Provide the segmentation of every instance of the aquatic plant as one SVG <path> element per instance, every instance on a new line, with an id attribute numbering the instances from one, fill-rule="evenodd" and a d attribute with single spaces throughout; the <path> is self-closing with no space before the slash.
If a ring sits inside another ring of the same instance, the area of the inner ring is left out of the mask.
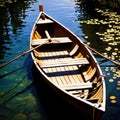
<path id="1" fill-rule="evenodd" d="M 120 0 L 77 0 L 81 2 L 80 3 L 84 4 L 90 7 L 95 7 L 104 8 L 115 9 L 119 10 L 120 6 Z"/>

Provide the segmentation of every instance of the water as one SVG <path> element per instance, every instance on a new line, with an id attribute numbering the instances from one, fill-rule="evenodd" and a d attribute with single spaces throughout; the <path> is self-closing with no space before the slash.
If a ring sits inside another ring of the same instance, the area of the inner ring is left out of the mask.
<path id="1" fill-rule="evenodd" d="M 77 35 L 83 39 L 83 41 L 93 47 L 100 52 L 108 56 L 112 56 L 112 58 L 116 60 L 120 59 L 120 53 L 119 46 L 120 48 L 119 39 L 117 41 L 118 34 L 120 30 L 117 27 L 117 22 L 120 22 L 119 15 L 114 15 L 118 17 L 114 20 L 111 19 L 115 18 L 113 13 L 111 17 L 107 11 L 101 12 L 103 11 L 95 10 L 98 12 L 86 10 L 82 5 L 80 9 L 79 3 L 72 0 L 37 0 L 30 0 L 25 2 L 21 0 L 20 2 L 12 4 L 6 8 L 2 7 L 1 10 L 0 20 L 2 21 L 2 25 L 0 22 L 0 65 L 6 62 L 25 51 L 29 49 L 29 39 L 31 30 L 34 23 L 38 15 L 39 11 L 38 6 L 40 3 L 44 4 L 44 11 L 67 27 L 71 30 Z M 24 56 L 10 64 L 0 70 L 0 120 L 43 120 L 58 119 L 62 120 L 63 118 L 69 120 L 76 119 L 80 119 L 81 115 L 78 111 L 76 111 L 71 107 L 65 103 L 57 96 L 53 100 L 54 94 L 47 86 L 40 82 L 40 77 L 35 68 L 32 61 L 30 54 L 29 55 Z M 107 107 L 106 111 L 103 115 L 102 120 L 120 120 L 120 113 L 119 109 L 120 103 L 120 71 L 115 65 L 108 61 L 95 54 L 95 56 L 100 64 L 103 72 L 106 76 L 107 98 Z M 105 41 L 106 39 L 106 35 L 110 35 L 114 34 L 114 40 Z M 100 20 L 105 20 L 103 22 L 109 22 L 109 24 L 108 23 L 104 24 L 101 22 L 99 25 Z M 112 27 L 114 30 L 108 34 L 107 31 L 111 30 Z M 110 22 L 110 21 L 115 21 L 115 24 Z M 95 15 L 90 13 L 95 12 Z M 97 23 L 94 22 L 98 19 Z M 104 12 L 105 14 L 101 16 Z M 38 90 L 37 88 L 41 88 Z M 52 105 L 55 104 L 55 106 Z"/>

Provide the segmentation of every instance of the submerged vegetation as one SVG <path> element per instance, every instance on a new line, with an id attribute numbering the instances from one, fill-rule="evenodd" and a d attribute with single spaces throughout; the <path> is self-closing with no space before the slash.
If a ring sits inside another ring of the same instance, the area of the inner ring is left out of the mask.
<path id="1" fill-rule="evenodd" d="M 20 1 L 18 0 L 1 0 L 0 3 L 0 7 L 6 6 L 6 4 L 14 3 L 15 2 Z"/>
<path id="2" fill-rule="evenodd" d="M 83 3 L 88 6 L 91 7 L 104 8 L 115 10 L 120 10 L 120 0 L 77 0 L 80 1 L 83 5 Z"/>

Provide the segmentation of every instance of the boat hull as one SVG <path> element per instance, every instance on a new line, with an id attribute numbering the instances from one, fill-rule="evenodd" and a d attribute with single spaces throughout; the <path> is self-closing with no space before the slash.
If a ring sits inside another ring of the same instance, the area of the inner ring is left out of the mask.
<path id="1" fill-rule="evenodd" d="M 30 49 L 33 49 L 34 47 L 39 45 L 39 48 L 38 48 L 31 52 L 31 55 L 33 60 L 36 67 L 40 73 L 43 79 L 54 91 L 58 95 L 62 97 L 67 102 L 71 104 L 77 108 L 83 113 L 88 115 L 91 116 L 91 119 L 95 118 L 96 119 L 100 118 L 101 114 L 105 111 L 106 99 L 106 94 L 105 81 L 101 70 L 98 63 L 95 58 L 92 54 L 91 52 L 86 46 L 77 36 L 64 26 L 52 18 L 42 11 L 39 15 L 34 25 L 31 33 L 30 42 Z"/>

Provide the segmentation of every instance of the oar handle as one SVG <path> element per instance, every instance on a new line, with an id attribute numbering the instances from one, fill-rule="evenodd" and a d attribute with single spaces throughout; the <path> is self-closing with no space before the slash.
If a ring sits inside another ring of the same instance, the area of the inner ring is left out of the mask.
<path id="1" fill-rule="evenodd" d="M 47 37 L 49 42 L 51 42 L 52 41 L 50 35 L 46 29 L 45 32 L 45 33 Z"/>

